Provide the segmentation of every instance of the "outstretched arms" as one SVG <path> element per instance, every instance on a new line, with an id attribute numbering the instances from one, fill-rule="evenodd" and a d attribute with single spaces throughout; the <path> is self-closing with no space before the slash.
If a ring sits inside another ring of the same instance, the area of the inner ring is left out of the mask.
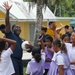
<path id="1" fill-rule="evenodd" d="M 10 39 L 4 38 L 0 38 L 0 41 L 8 42 L 10 45 L 11 50 L 14 51 L 16 45 L 16 41 Z"/>
<path id="2" fill-rule="evenodd" d="M 3 4 L 4 8 L 5 6 L 6 12 L 5 22 L 6 26 L 6 33 L 9 33 L 10 32 L 10 28 L 9 15 L 9 10 L 10 10 L 12 6 L 13 5 L 9 6 L 8 2 L 4 2 L 4 6 Z"/>

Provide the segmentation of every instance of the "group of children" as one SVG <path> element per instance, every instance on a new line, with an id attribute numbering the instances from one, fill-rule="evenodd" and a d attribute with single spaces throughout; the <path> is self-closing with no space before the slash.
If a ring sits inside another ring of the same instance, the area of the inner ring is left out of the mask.
<path id="1" fill-rule="evenodd" d="M 61 40 L 59 39 L 52 40 L 54 39 L 49 35 L 46 34 L 46 28 L 42 27 L 41 30 L 41 34 L 42 34 L 40 38 L 39 38 L 40 40 L 38 44 L 39 46 L 40 44 L 41 48 L 36 48 L 32 49 L 32 55 L 33 57 L 29 63 L 28 62 L 26 73 L 28 75 L 75 75 L 75 60 L 74 56 L 75 52 L 75 32 L 72 32 L 71 37 L 67 35 L 69 34 L 64 34 L 61 36 Z M 42 46 L 43 44 L 44 46 L 44 47 Z M 42 43 L 41 41 L 42 39 Z M 70 41 L 71 39 L 71 43 Z M 46 41 L 43 41 L 44 40 Z M 40 61 L 37 61 L 38 60 Z"/>
<path id="2" fill-rule="evenodd" d="M 74 58 L 75 52 L 75 32 L 72 31 L 73 27 L 70 26 L 69 29 L 70 31 L 68 32 L 67 30 L 66 33 L 61 36 L 61 38 L 56 38 L 54 41 L 54 38 L 46 33 L 47 30 L 48 32 L 47 28 L 42 27 L 41 30 L 41 37 L 40 35 L 39 40 L 38 45 L 41 47 L 33 47 L 32 49 L 32 53 L 33 59 L 32 57 L 31 61 L 29 61 L 27 66 L 26 73 L 28 75 L 75 75 L 75 56 Z M 0 75 L 16 75 L 14 74 L 15 72 L 11 59 L 11 55 L 15 49 L 16 43 L 16 41 L 5 38 L 0 38 Z M 54 22 L 52 22 L 50 24 L 51 28 L 55 31 L 54 32 L 56 36 L 56 32 Z M 67 28 L 68 30 L 68 26 L 65 26 L 65 30 Z M 10 44 L 10 47 L 8 47 L 8 44 Z M 53 27 L 52 28 L 52 23 L 53 23 Z M 3 30 L 0 31 L 4 32 Z M 49 32 L 51 33 L 50 30 Z M 53 36 L 53 33 L 52 34 Z"/>
<path id="3" fill-rule="evenodd" d="M 42 49 L 40 51 L 40 48 L 36 47 L 35 46 L 32 50 L 32 55 L 33 57 L 29 63 L 28 62 L 26 73 L 28 75 L 75 75 L 74 64 L 75 64 L 74 59 L 74 52 L 75 54 L 74 49 L 74 44 L 75 40 L 74 42 L 75 38 L 74 40 L 75 36 L 75 32 L 73 32 L 72 36 L 73 46 L 72 48 L 72 44 L 68 43 L 63 44 L 65 43 L 63 43 L 59 40 L 58 39 L 53 41 L 52 37 L 50 36 L 49 36 L 46 38 L 45 47 L 44 44 L 40 39 Z M 16 41 L 5 38 L 0 38 L 0 68 L 1 72 L 0 70 L 1 74 L 0 72 L 1 75 L 6 75 L 4 74 L 8 75 L 11 75 L 15 73 L 15 71 L 14 71 L 10 55 L 12 54 L 16 44 Z M 11 44 L 9 48 L 8 47 L 8 43 Z M 73 53 L 72 51 L 73 49 Z M 69 54 L 69 58 L 68 56 Z M 10 74 L 9 72 L 10 70 Z"/>

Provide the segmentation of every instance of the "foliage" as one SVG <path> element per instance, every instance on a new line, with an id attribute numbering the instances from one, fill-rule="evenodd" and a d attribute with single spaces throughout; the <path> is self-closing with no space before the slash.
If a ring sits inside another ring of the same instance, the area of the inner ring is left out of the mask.
<path id="1" fill-rule="evenodd" d="M 75 0 L 43 0 L 43 4 L 47 5 L 55 15 L 56 16 L 57 16 L 60 17 L 58 16 L 63 17 L 75 17 L 75 7 L 74 9 L 75 5 Z M 23 0 L 26 1 L 31 1 L 36 3 L 38 1 L 36 0 Z M 41 1 L 42 0 L 40 0 L 40 1 Z"/>

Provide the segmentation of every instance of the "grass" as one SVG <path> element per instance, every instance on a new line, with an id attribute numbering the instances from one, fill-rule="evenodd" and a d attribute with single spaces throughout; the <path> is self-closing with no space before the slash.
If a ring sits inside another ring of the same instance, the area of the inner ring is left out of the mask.
<path id="1" fill-rule="evenodd" d="M 23 70 L 23 75 L 26 75 L 26 67 L 24 67 Z"/>

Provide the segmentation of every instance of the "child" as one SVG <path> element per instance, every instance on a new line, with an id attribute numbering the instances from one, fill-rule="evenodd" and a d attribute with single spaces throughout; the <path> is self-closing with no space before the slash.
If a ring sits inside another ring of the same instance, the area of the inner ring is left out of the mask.
<path id="1" fill-rule="evenodd" d="M 65 46 L 65 44 L 61 44 L 61 41 L 60 40 L 56 40 L 54 41 L 53 42 L 53 49 L 54 49 L 56 53 L 52 60 L 48 74 L 49 75 L 72 75 L 72 72 L 70 68 L 70 62 L 67 54 L 67 50 Z"/>
<path id="2" fill-rule="evenodd" d="M 16 42 L 13 40 L 12 40 L 5 38 L 0 38 L 0 75 L 11 75 L 15 73 L 13 65 L 11 59 L 11 57 L 10 57 L 13 52 L 16 45 Z M 8 42 L 10 45 L 9 49 L 8 47 Z"/>
<path id="3" fill-rule="evenodd" d="M 69 38 L 68 34 L 63 34 L 61 37 L 62 42 L 65 43 L 69 43 L 70 41 L 70 36 Z"/>
<path id="4" fill-rule="evenodd" d="M 73 43 L 65 43 L 68 53 L 69 58 L 70 60 L 70 64 L 71 62 L 70 66 L 72 70 L 74 75 L 75 75 L 75 32 L 72 32 L 71 38 L 71 42 Z"/>
<path id="5" fill-rule="evenodd" d="M 45 46 L 46 44 L 45 51 L 45 62 L 44 67 L 45 71 L 44 75 L 47 75 L 47 73 L 49 69 L 51 60 L 53 56 L 54 51 L 52 47 L 53 38 L 50 36 L 49 35 L 46 39 Z"/>
<path id="6" fill-rule="evenodd" d="M 41 34 L 38 40 L 42 38 L 43 43 L 45 44 L 46 37 L 51 35 L 46 34 L 47 28 L 46 27 L 42 27 L 40 31 L 40 35 Z M 41 43 L 42 42 L 38 41 L 38 44 L 40 47 L 41 50 Z"/>
<path id="7" fill-rule="evenodd" d="M 45 59 L 44 46 L 43 44 L 42 48 L 42 53 L 40 49 L 41 48 L 36 48 L 35 46 L 32 50 L 32 54 L 33 58 L 31 60 L 28 64 L 27 66 L 26 75 L 43 75 L 44 65 Z M 42 44 L 44 43 L 40 43 Z"/>

